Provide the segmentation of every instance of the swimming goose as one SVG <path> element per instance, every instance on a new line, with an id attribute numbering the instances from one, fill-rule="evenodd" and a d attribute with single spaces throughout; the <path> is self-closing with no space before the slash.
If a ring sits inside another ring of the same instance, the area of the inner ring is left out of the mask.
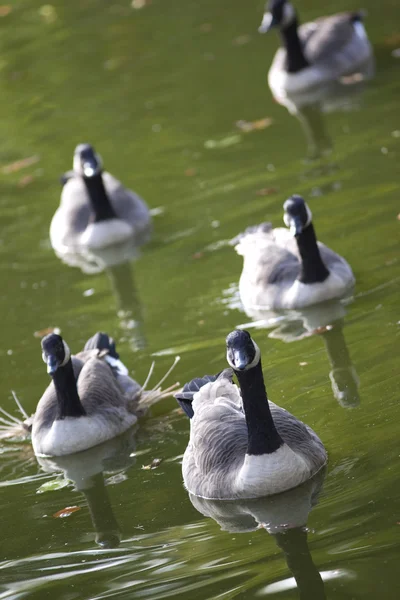
<path id="1" fill-rule="evenodd" d="M 50 226 L 50 238 L 53 249 L 62 256 L 65 252 L 73 250 L 98 250 L 131 241 L 135 246 L 141 245 L 148 239 L 151 232 L 151 219 L 148 207 L 142 199 L 134 192 L 125 188 L 116 178 L 102 169 L 101 159 L 90 144 L 79 144 L 75 150 L 73 160 L 73 170 L 66 173 L 62 179 L 63 187 L 60 206 L 55 213 Z"/>
<path id="2" fill-rule="evenodd" d="M 244 262 L 239 284 L 240 297 L 244 307 L 279 309 L 298 309 L 335 298 L 342 298 L 350 291 L 355 282 L 354 276 L 348 263 L 340 256 L 321 243 L 317 241 L 312 221 L 312 213 L 302 197 L 294 195 L 284 203 L 284 223 L 291 229 L 279 228 L 273 229 L 269 222 L 248 229 L 232 241 L 238 254 L 243 256 Z"/>
<path id="3" fill-rule="evenodd" d="M 53 456 L 62 456 L 85 450 L 113 438 L 130 428 L 147 409 L 152 404 L 165 394 L 159 389 L 147 392 L 135 381 L 129 377 L 127 368 L 120 360 L 113 341 L 107 334 L 98 333 L 87 341 L 83 351 L 72 357 L 70 349 L 60 335 L 52 333 L 42 339 L 42 356 L 52 380 L 39 401 L 32 423 L 32 445 L 36 455 Z"/>
<path id="4" fill-rule="evenodd" d="M 323 444 L 313 430 L 286 411 L 268 400 L 263 379 L 260 350 L 247 331 L 237 330 L 230 333 L 226 338 L 227 360 L 231 368 L 223 371 L 217 376 L 207 376 L 195 379 L 184 387 L 182 391 L 175 396 L 187 415 L 191 418 L 190 439 L 183 458 L 182 471 L 185 485 L 190 494 L 211 499 L 227 499 L 254 498 L 276 494 L 295 487 L 309 479 L 323 467 L 328 459 Z M 239 388 L 232 381 L 233 371 L 237 377 Z"/>
<path id="5" fill-rule="evenodd" d="M 298 93 L 333 80 L 359 73 L 366 77 L 372 76 L 371 65 L 372 49 L 362 22 L 362 14 L 357 12 L 345 12 L 321 18 L 298 27 L 297 13 L 289 0 L 269 0 L 266 5 L 266 11 L 259 29 L 260 33 L 268 32 L 271 28 L 279 26 L 283 45 L 276 53 L 269 71 L 268 80 L 272 93 L 278 100 L 288 94 Z"/>

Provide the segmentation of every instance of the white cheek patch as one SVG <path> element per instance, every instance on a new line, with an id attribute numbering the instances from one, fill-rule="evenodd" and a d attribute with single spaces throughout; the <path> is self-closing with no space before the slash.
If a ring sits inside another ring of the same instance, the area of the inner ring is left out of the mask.
<path id="1" fill-rule="evenodd" d="M 71 357 L 71 353 L 69 347 L 63 339 L 64 350 L 65 354 L 65 357 L 61 365 L 59 366 L 65 366 L 68 361 Z"/>
<path id="2" fill-rule="evenodd" d="M 306 227 L 311 224 L 312 218 L 312 213 L 310 209 L 307 204 L 308 203 L 305 203 L 305 207 L 307 216 L 307 219 L 305 224 L 304 227 Z M 288 213 L 284 212 L 283 219 L 285 225 L 290 229 L 291 229 L 291 222 L 290 217 Z"/>
<path id="3" fill-rule="evenodd" d="M 283 219 L 285 226 L 286 224 L 286 227 L 290 228 L 290 219 L 289 215 L 285 212 L 284 213 Z"/>
<path id="4" fill-rule="evenodd" d="M 307 204 L 306 202 L 305 205 L 307 216 L 307 221 L 305 227 L 306 227 L 311 224 L 312 218 L 312 214 L 310 209 Z"/>
<path id="5" fill-rule="evenodd" d="M 245 370 L 248 370 L 254 367 L 259 363 L 261 355 L 261 352 L 257 344 L 253 341 L 253 343 L 255 350 L 255 356 L 253 360 L 250 364 L 246 366 Z"/>

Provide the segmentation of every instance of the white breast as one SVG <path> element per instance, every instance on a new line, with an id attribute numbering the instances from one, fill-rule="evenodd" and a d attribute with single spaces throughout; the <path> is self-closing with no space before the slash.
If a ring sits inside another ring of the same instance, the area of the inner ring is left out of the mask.
<path id="1" fill-rule="evenodd" d="M 119 411 L 120 420 L 115 419 L 109 420 L 104 416 L 84 416 L 76 418 L 72 417 L 54 421 L 50 428 L 40 431 L 41 435 L 37 435 L 34 427 L 32 434 L 32 444 L 36 454 L 47 456 L 61 456 L 71 454 L 82 451 L 102 443 L 124 432 L 137 421 L 137 417 L 126 410 L 127 409 L 114 409 Z"/>
<path id="2" fill-rule="evenodd" d="M 131 238 L 134 232 L 132 226 L 128 223 L 120 219 L 116 218 L 89 224 L 84 232 L 79 239 L 79 245 L 86 248 L 95 250 L 125 242 Z"/>
<path id="3" fill-rule="evenodd" d="M 287 444 L 283 444 L 280 448 L 271 454 L 255 455 L 250 455 L 246 454 L 243 466 L 239 472 L 235 482 L 235 496 L 242 498 L 251 498 L 276 494 L 297 486 L 308 479 L 311 475 L 310 467 L 303 458 L 291 450 Z"/>

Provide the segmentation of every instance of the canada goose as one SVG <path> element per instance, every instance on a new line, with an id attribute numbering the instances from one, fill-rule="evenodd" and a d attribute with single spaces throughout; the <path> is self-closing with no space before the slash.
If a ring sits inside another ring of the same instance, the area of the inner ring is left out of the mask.
<path id="1" fill-rule="evenodd" d="M 296 487 L 313 476 L 326 463 L 327 457 L 323 444 L 313 430 L 286 411 L 268 400 L 263 379 L 260 351 L 248 332 L 243 330 L 235 330 L 226 337 L 227 360 L 231 368 L 223 371 L 217 376 L 208 376 L 196 379 L 184 386 L 183 390 L 174 395 L 191 420 L 189 444 L 184 454 L 182 469 L 185 486 L 190 493 L 209 499 L 226 499 L 253 498 L 271 495 Z M 233 371 L 237 377 L 239 388 L 232 383 Z"/>
<path id="2" fill-rule="evenodd" d="M 273 95 L 278 99 L 288 94 L 301 92 L 330 80 L 336 80 L 359 72 L 367 77 L 372 75 L 371 68 L 372 49 L 362 22 L 362 14 L 358 12 L 346 12 L 321 18 L 298 27 L 297 13 L 289 0 L 268 0 L 262 22 L 259 28 L 260 33 L 268 32 L 272 27 L 279 27 L 283 45 L 276 53 L 269 71 L 268 80 Z"/>
<path id="3" fill-rule="evenodd" d="M 269 222 L 248 229 L 232 241 L 238 254 L 243 256 L 244 262 L 239 284 L 240 297 L 244 307 L 260 307 L 274 309 L 298 309 L 335 298 L 341 298 L 349 292 L 355 282 L 354 276 L 348 263 L 340 256 L 321 243 L 317 241 L 312 221 L 312 213 L 302 197 L 295 195 L 284 202 L 284 223 L 291 229 L 279 228 L 273 229 Z"/>
<path id="4" fill-rule="evenodd" d="M 169 395 L 176 385 L 162 391 L 160 386 L 180 359 L 176 357 L 172 366 L 156 386 L 147 392 L 145 389 L 153 370 L 154 362 L 145 383 L 141 386 L 128 376 L 128 370 L 119 358 L 114 341 L 107 334 L 97 333 L 87 341 L 83 351 L 72 357 L 70 349 L 60 335 L 52 333 L 42 339 L 42 356 L 52 380 L 39 401 L 34 417 L 28 417 L 15 396 L 18 407 L 26 419 L 23 423 L 2 409 L 0 410 L 8 419 L 1 418 L 1 439 L 31 431 L 32 443 L 35 454 L 42 456 L 63 456 L 85 450 L 118 436 L 130 427 L 158 400 Z"/>
<path id="5" fill-rule="evenodd" d="M 50 226 L 50 240 L 55 251 L 62 256 L 70 251 L 97 251 L 112 246 L 129 242 L 137 246 L 147 241 L 151 231 L 151 219 L 148 207 L 137 194 L 123 187 L 121 183 L 108 172 L 103 171 L 101 159 L 90 144 L 80 144 L 75 149 L 73 160 L 73 170 L 66 173 L 62 179 L 63 187 L 60 206 L 55 213 Z"/>

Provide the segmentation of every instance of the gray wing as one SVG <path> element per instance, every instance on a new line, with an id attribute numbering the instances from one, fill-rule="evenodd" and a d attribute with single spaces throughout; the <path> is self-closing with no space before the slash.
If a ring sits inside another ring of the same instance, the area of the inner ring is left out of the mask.
<path id="1" fill-rule="evenodd" d="M 244 257 L 244 264 L 243 271 L 253 285 L 274 284 L 285 282 L 293 282 L 298 276 L 300 269 L 300 264 L 297 246 L 289 231 L 283 228 L 272 229 L 269 223 L 265 223 L 248 229 L 242 234 L 236 238 L 237 243 L 235 248 L 238 253 Z"/>
<path id="2" fill-rule="evenodd" d="M 126 188 L 114 177 L 109 172 L 103 172 L 103 179 L 105 187 L 115 211 L 118 217 L 130 223 L 134 229 L 136 235 L 143 237 L 143 243 L 151 232 L 151 218 L 148 207 L 142 198 L 133 191 Z M 141 239 L 138 243 L 142 243 Z"/>
<path id="3" fill-rule="evenodd" d="M 330 16 L 316 19 L 314 23 L 299 28 L 300 37 L 304 44 L 307 59 L 313 64 L 319 62 L 330 61 L 335 53 L 340 52 L 351 41 L 354 34 L 354 29 L 351 13 L 341 13 Z"/>
<path id="4" fill-rule="evenodd" d="M 299 28 L 299 33 L 304 45 L 305 55 L 310 64 L 324 67 L 332 71 L 336 71 L 338 76 L 354 72 L 367 58 L 369 54 L 369 45 L 366 39 L 362 39 L 356 32 L 354 28 L 355 13 L 341 13 L 318 19 L 314 22 Z"/>
<path id="5" fill-rule="evenodd" d="M 305 460 L 312 465 L 311 470 L 317 471 L 321 466 L 321 461 L 326 462 L 327 457 L 325 448 L 316 433 L 307 425 L 300 421 L 290 413 L 284 409 L 270 402 L 271 413 L 276 427 L 280 435 L 286 444 L 294 451 L 299 454 L 304 456 Z"/>

